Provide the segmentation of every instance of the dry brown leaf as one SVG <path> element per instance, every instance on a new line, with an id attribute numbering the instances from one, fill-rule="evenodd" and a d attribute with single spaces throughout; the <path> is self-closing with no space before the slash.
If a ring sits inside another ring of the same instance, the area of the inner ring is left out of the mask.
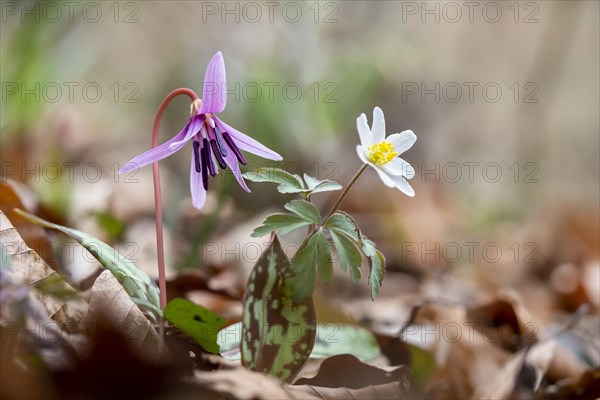
<path id="1" fill-rule="evenodd" d="M 308 385 L 335 388 L 341 388 L 358 389 L 373 385 L 382 385 L 394 382 L 400 382 L 407 392 L 410 386 L 409 378 L 410 372 L 406 366 L 391 367 L 383 368 L 374 366 L 361 361 L 353 355 L 346 354 L 342 354 L 325 358 L 320 365 L 317 374 L 313 377 L 308 378 L 304 377 L 296 380 L 295 385 Z"/>
<path id="2" fill-rule="evenodd" d="M 14 183 L 8 180 L 0 182 L 0 210 L 9 217 L 14 228 L 17 229 L 23 240 L 27 245 L 43 258 L 52 269 L 57 270 L 59 265 L 57 261 L 56 252 L 45 231 L 42 227 L 32 224 L 12 211 L 16 208 L 23 209 L 27 209 L 24 205 Z"/>
<path id="3" fill-rule="evenodd" d="M 88 323 L 93 327 L 97 319 L 103 316 L 110 316 L 110 321 L 114 323 L 131 342 L 139 346 L 150 345 L 157 346 L 159 338 L 157 332 L 139 308 L 131 299 L 131 298 L 110 271 L 106 270 L 100 274 L 93 286 L 89 306 Z"/>
<path id="4" fill-rule="evenodd" d="M 41 304 L 51 319 L 64 331 L 70 333 L 81 332 L 85 330 L 84 322 L 87 311 L 87 304 L 80 296 L 76 295 L 76 290 L 65 281 L 62 277 L 49 267 L 43 259 L 33 250 L 28 247 L 10 221 L 2 211 L 0 211 L 0 237 L 2 245 L 2 262 L 10 266 L 10 275 L 12 280 L 16 282 L 22 282 L 28 285 L 32 286 L 31 293 L 36 300 Z M 68 298 L 50 295 L 39 289 L 45 282 L 52 286 L 52 291 L 58 291 L 73 294 Z M 3 314 L 3 318 L 8 317 Z"/>
<path id="5" fill-rule="evenodd" d="M 476 389 L 473 398 L 478 399 L 502 399 L 511 400 L 516 397 L 532 396 L 539 386 L 541 379 L 548 369 L 553 358 L 557 344 L 555 340 L 547 340 L 535 345 L 531 347 L 529 351 L 522 351 L 513 356 L 498 372 L 493 378 L 486 381 L 481 381 L 479 385 Z"/>
<path id="6" fill-rule="evenodd" d="M 370 385 L 356 389 L 351 389 L 343 387 L 323 387 L 307 385 L 289 385 L 269 376 L 240 367 L 232 370 L 221 370 L 209 373 L 196 371 L 193 381 L 219 393 L 226 398 L 232 398 L 242 400 L 259 400 L 274 399 L 281 400 L 304 399 L 397 399 L 407 398 L 408 389 L 405 382 L 394 382 L 378 385 Z M 381 370 L 384 375 L 387 371 Z"/>

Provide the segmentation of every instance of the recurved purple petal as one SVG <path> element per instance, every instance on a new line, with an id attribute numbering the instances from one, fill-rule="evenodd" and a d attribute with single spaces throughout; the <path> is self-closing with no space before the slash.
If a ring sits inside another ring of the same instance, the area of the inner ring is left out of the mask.
<path id="1" fill-rule="evenodd" d="M 215 116 L 216 123 L 222 131 L 230 133 L 229 134 L 234 140 L 239 149 L 243 150 L 267 159 L 278 161 L 282 160 L 282 157 L 277 153 L 273 151 L 254 139 L 244 134 L 228 125 Z"/>
<path id="2" fill-rule="evenodd" d="M 187 125 L 188 129 L 185 135 L 181 140 L 171 143 L 170 146 L 172 148 L 178 147 L 179 148 L 188 141 L 195 135 L 200 132 L 201 127 L 204 122 L 204 117 L 201 115 L 196 115 L 191 117 L 191 118 Z"/>
<path id="3" fill-rule="evenodd" d="M 217 52 L 210 61 L 207 67 L 203 84 L 202 97 L 202 104 L 198 113 L 200 114 L 221 112 L 225 109 L 226 103 L 226 72 L 223 57 L 221 52 Z"/>
<path id="4" fill-rule="evenodd" d="M 193 205 L 196 209 L 201 209 L 205 203 L 206 197 L 206 191 L 203 186 L 202 181 L 202 174 L 197 172 L 195 164 L 194 157 L 192 157 L 190 172 L 190 186 Z"/>
<path id="5" fill-rule="evenodd" d="M 177 135 L 168 141 L 136 157 L 125 164 L 123 168 L 120 169 L 119 173 L 122 174 L 131 171 L 136 168 L 140 168 L 165 158 L 175 153 L 186 144 L 187 140 L 184 140 L 187 136 L 190 126 L 190 120 L 186 125 Z"/>

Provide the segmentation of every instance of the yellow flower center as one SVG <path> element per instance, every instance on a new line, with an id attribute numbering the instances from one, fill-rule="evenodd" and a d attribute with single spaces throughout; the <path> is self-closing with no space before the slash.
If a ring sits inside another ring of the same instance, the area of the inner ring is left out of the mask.
<path id="1" fill-rule="evenodd" d="M 384 140 L 384 141 L 371 145 L 367 149 L 369 155 L 369 159 L 374 163 L 378 165 L 384 165 L 390 162 L 400 154 L 394 150 L 394 146 L 388 141 Z"/>

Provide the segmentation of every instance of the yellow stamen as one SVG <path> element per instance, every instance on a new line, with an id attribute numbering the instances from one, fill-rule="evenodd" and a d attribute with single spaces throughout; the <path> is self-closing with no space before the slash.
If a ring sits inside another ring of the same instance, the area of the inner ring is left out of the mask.
<path id="1" fill-rule="evenodd" d="M 394 150 L 394 146 L 388 141 L 384 140 L 384 141 L 374 144 L 368 147 L 367 151 L 369 155 L 369 159 L 374 163 L 378 165 L 384 165 L 390 162 L 400 154 Z"/>
<path id="2" fill-rule="evenodd" d="M 202 100 L 200 99 L 196 99 L 191 103 L 190 110 L 190 114 L 191 116 L 196 114 L 200 109 L 202 104 Z"/>

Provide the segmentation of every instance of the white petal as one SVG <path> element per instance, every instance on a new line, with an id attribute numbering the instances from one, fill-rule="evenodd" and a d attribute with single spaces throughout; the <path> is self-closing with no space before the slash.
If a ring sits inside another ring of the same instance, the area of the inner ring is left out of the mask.
<path id="1" fill-rule="evenodd" d="M 395 151 L 401 154 L 411 148 L 417 139 L 416 135 L 410 130 L 407 130 L 400 133 L 392 134 L 386 139 L 391 142 L 394 147 Z"/>
<path id="2" fill-rule="evenodd" d="M 415 193 L 414 189 L 412 188 L 405 177 L 401 176 L 395 176 L 393 177 L 389 177 L 393 180 L 394 186 L 405 194 L 410 197 L 414 197 Z"/>
<path id="3" fill-rule="evenodd" d="M 382 167 L 388 174 L 397 176 L 401 175 L 404 176 L 408 179 L 412 179 L 415 175 L 415 170 L 408 162 L 398 157 L 391 161 L 387 164 L 383 165 Z"/>
<path id="4" fill-rule="evenodd" d="M 362 146 L 361 145 L 357 145 L 356 147 L 356 151 L 359 158 L 363 163 L 370 164 L 370 163 L 368 160 L 364 150 Z"/>
<path id="5" fill-rule="evenodd" d="M 371 164 L 373 167 L 377 172 L 380 178 L 385 185 L 389 187 L 394 187 L 395 185 L 395 181 L 394 183 L 393 177 L 390 176 L 383 170 L 378 166 Z"/>
<path id="6" fill-rule="evenodd" d="M 371 135 L 366 116 L 363 112 L 357 119 L 357 129 L 359 134 L 361 145 L 366 148 L 372 144 L 371 139 Z"/>
<path id="7" fill-rule="evenodd" d="M 379 143 L 385 139 L 385 121 L 383 111 L 379 107 L 375 107 L 373 111 L 373 122 L 371 130 L 372 139 L 372 143 Z"/>

